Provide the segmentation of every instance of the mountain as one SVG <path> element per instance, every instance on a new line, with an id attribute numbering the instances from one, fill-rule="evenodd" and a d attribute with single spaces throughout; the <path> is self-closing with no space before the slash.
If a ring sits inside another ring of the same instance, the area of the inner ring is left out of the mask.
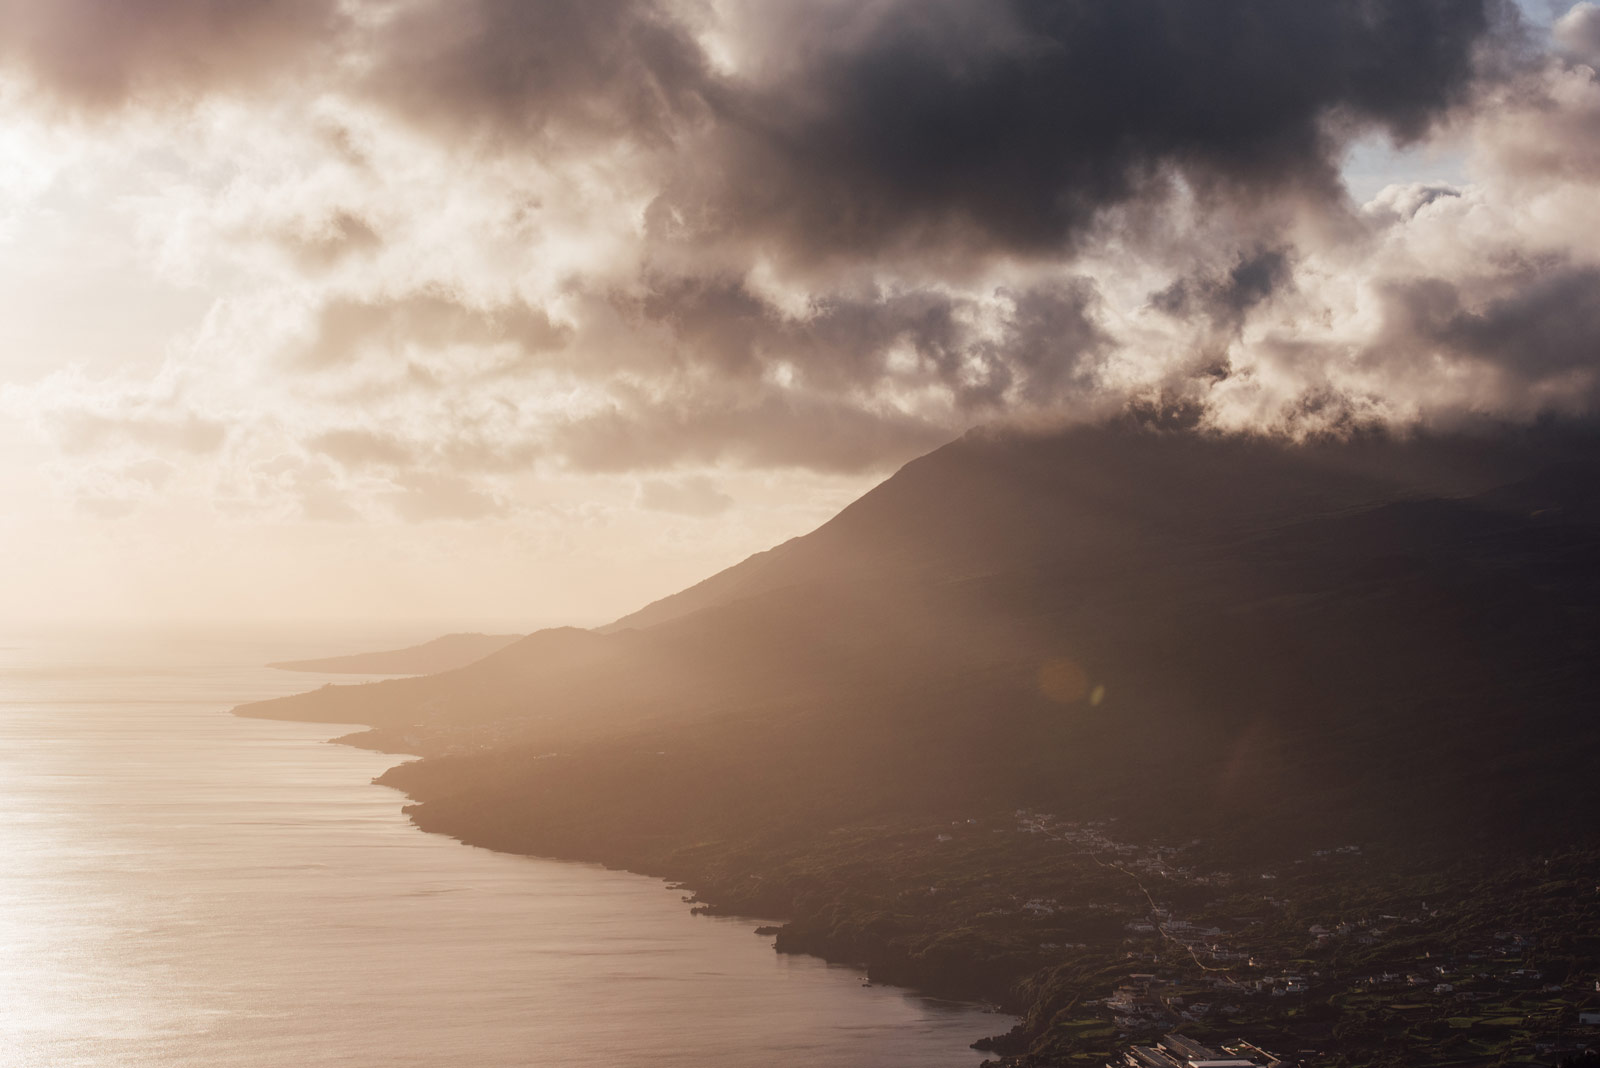
<path id="1" fill-rule="evenodd" d="M 271 663 L 269 667 L 291 671 L 323 673 L 426 675 L 466 666 L 518 640 L 522 635 L 489 635 L 478 633 L 459 633 L 442 636 L 421 644 L 401 649 L 323 658 Z"/>
<path id="2" fill-rule="evenodd" d="M 1552 426 L 1402 437 L 1376 434 L 1302 444 L 1113 424 L 1046 435 L 975 433 L 912 463 L 823 526 L 597 631 L 543 630 L 459 670 L 244 706 L 243 714 L 362 723 L 405 733 L 426 753 L 457 752 L 395 773 L 424 802 L 417 817 L 519 849 L 546 848 L 564 825 L 596 855 L 690 832 L 830 827 L 861 818 L 1032 806 L 1118 816 L 1157 831 L 1219 831 L 1266 848 L 1309 833 L 1514 840 L 1566 834 L 1593 800 L 1600 727 L 1591 713 L 1600 590 L 1596 489 L 1600 447 L 1591 428 Z"/>
<path id="3" fill-rule="evenodd" d="M 871 979 L 994 1001 L 1023 1017 L 1013 1032 L 979 1043 L 1017 1068 L 1107 1064 L 1121 1041 L 1151 1041 L 1179 1022 L 1195 1038 L 1318 1052 L 1333 1067 L 1492 1062 L 1512 1049 L 1528 1056 L 1600 976 L 1600 714 L 1600 430 L 1560 424 L 1401 436 L 1374 433 L 1299 444 L 1122 423 L 1050 434 L 974 433 L 909 464 L 825 525 L 598 630 L 541 630 L 461 669 L 242 706 L 242 714 L 373 724 L 355 743 L 423 756 L 379 778 L 408 793 L 417 826 L 504 851 L 595 861 L 681 880 L 704 908 L 786 918 L 774 945 L 865 966 Z M 1473 1007 L 1402 977 L 1449 975 Z"/>
<path id="4" fill-rule="evenodd" d="M 1189 540 L 1239 533 L 1404 496 L 1462 496 L 1514 481 L 1572 454 L 1587 455 L 1583 435 L 1508 430 L 1472 435 L 1416 435 L 1401 442 L 1381 433 L 1292 445 L 1266 438 L 1152 431 L 1136 426 L 1080 427 L 1053 436 L 977 431 L 908 465 L 813 533 L 784 543 L 602 628 L 604 632 L 649 626 L 705 608 L 789 585 L 870 575 L 934 582 L 1017 568 L 1022 562 L 1051 562 L 1120 550 L 1130 538 L 1144 545 L 1165 537 Z"/>

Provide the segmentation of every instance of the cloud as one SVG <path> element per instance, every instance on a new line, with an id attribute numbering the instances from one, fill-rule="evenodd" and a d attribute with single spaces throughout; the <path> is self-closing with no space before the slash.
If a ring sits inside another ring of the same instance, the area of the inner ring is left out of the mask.
<path id="1" fill-rule="evenodd" d="M 191 453 L 212 453 L 221 447 L 226 435 L 226 426 L 220 422 L 195 415 L 160 415 L 114 416 L 87 411 L 65 411 L 57 414 L 54 419 L 55 429 L 62 446 L 68 453 L 92 453 L 125 442 L 160 449 Z"/>
<path id="2" fill-rule="evenodd" d="M 1241 257 L 1226 273 L 1219 276 L 1203 274 L 1178 280 L 1159 292 L 1151 295 L 1151 304 L 1165 314 L 1175 317 L 1203 315 L 1220 328 L 1237 329 L 1251 310 L 1293 277 L 1288 257 L 1283 249 L 1271 249 Z"/>
<path id="3" fill-rule="evenodd" d="M 157 466 L 166 456 L 210 456 L 222 449 L 229 435 L 228 421 L 188 396 L 177 377 L 169 370 L 152 382 L 142 383 L 124 377 L 93 380 L 76 371 L 58 372 L 28 387 L 7 386 L 0 393 L 1 410 L 28 420 L 55 442 L 62 452 L 96 461 L 110 455 L 141 456 Z M 154 471 L 156 466 L 136 466 L 128 470 Z"/>
<path id="4" fill-rule="evenodd" d="M 748 401 L 700 396 L 648 398 L 643 396 L 550 429 L 551 453 L 563 457 L 572 470 L 587 472 L 645 471 L 726 462 L 753 467 L 801 467 L 822 471 L 856 473 L 907 460 L 950 439 L 952 433 L 942 424 L 889 410 L 875 410 L 824 397 L 760 394 Z"/>
<path id="5" fill-rule="evenodd" d="M 992 378 L 983 391 L 986 399 L 1003 400 L 1009 386 L 1015 386 L 1019 407 L 1048 406 L 1070 402 L 1095 390 L 1094 362 L 1112 342 L 1094 316 L 1099 296 L 1093 285 L 1087 279 L 1073 279 L 1063 284 L 1037 286 L 1022 291 L 1002 290 L 999 295 L 1011 306 L 999 318 L 1000 337 L 981 346 Z"/>
<path id="6" fill-rule="evenodd" d="M 1462 190 L 1452 185 L 1440 183 L 1415 182 L 1391 185 L 1384 188 L 1362 209 L 1368 217 L 1388 225 L 1405 222 L 1413 218 L 1419 211 L 1444 198 L 1461 197 Z"/>
<path id="7" fill-rule="evenodd" d="M 548 0 L 453 0 L 409 5 L 378 32 L 375 67 L 366 79 L 366 90 L 391 109 L 441 132 L 527 142 L 564 149 L 599 136 L 658 142 L 669 139 L 680 116 L 694 108 L 705 77 L 704 55 L 671 5 L 653 0 L 589 0 L 579 4 Z"/>
<path id="8" fill-rule="evenodd" d="M 711 510 L 720 491 L 676 471 L 799 468 L 857 475 L 881 470 L 981 422 L 1082 419 L 1133 407 L 1179 411 L 1215 426 L 1303 433 L 1370 420 L 1418 421 L 1483 411 L 1523 415 L 1593 404 L 1594 273 L 1600 262 L 1600 83 L 1590 65 L 1596 6 L 1581 3 L 1556 23 L 1553 50 L 1536 55 L 1504 0 L 1217 1 L 1167 0 L 597 0 L 406 0 L 402 3 L 64 3 L 83 26 L 36 6 L 0 1 L 1 60 L 124 131 L 155 195 L 125 198 L 170 271 L 194 286 L 232 277 L 186 354 L 185 392 L 170 403 L 131 400 L 109 384 L 51 410 L 52 433 L 75 456 L 143 450 L 223 467 L 254 505 L 335 518 L 397 514 L 409 520 L 510 514 L 519 475 L 642 474 L 640 506 Z M 1340 183 L 1341 158 L 1355 140 L 1389 142 L 1418 172 L 1357 206 Z M 110 108 L 198 101 L 229 93 L 219 109 Z M 1461 157 L 1445 182 L 1426 173 L 1442 153 Z"/>
<path id="9" fill-rule="evenodd" d="M 1553 24 L 1553 38 L 1559 50 L 1566 56 L 1574 61 L 1593 65 L 1600 64 L 1600 4 L 1585 0 L 1576 4 Z"/>
<path id="10" fill-rule="evenodd" d="M 277 239 L 301 266 L 310 269 L 330 267 L 349 257 L 372 251 L 382 246 L 383 239 L 368 221 L 349 211 L 335 210 L 313 226 L 280 232 Z"/>
<path id="11" fill-rule="evenodd" d="M 81 513 L 100 520 L 116 520 L 134 514 L 145 504 L 160 495 L 178 470 L 173 465 L 164 461 L 150 459 L 127 464 L 103 463 L 93 464 L 79 475 L 68 489 L 75 509 Z"/>
<path id="12" fill-rule="evenodd" d="M 1594 181 L 1600 178 L 1600 88 L 1593 65 L 1553 61 L 1537 72 L 1513 82 L 1504 92 L 1487 96 L 1475 115 L 1474 132 L 1489 177 L 1531 189 L 1562 181 Z"/>
<path id="13" fill-rule="evenodd" d="M 401 518 L 412 523 L 439 520 L 473 520 L 504 515 L 510 510 L 506 502 L 463 478 L 445 474 L 429 472 L 410 472 L 397 477 L 398 490 L 388 495 L 389 502 Z"/>
<path id="14" fill-rule="evenodd" d="M 134 513 L 139 507 L 139 501 L 123 498 L 99 497 L 82 497 L 77 500 L 76 506 L 79 511 L 96 519 L 105 520 L 114 520 L 123 518 Z"/>
<path id="15" fill-rule="evenodd" d="M 738 76 L 709 95 L 717 118 L 655 208 L 659 231 L 762 241 L 784 256 L 931 254 L 951 247 L 1053 256 L 1088 238 L 1105 208 L 1139 200 L 1162 198 L 1176 178 L 1212 197 L 1301 195 L 1338 199 L 1336 153 L 1351 134 L 1375 128 L 1402 142 L 1417 138 L 1473 89 L 1479 51 L 1502 14 L 1494 0 L 1375 0 L 1365 3 L 1278 4 L 1267 0 L 1235 0 L 1197 5 L 1181 0 L 1011 0 L 1005 3 L 903 1 L 871 5 L 851 15 L 834 2 L 785 6 L 791 17 L 768 19 L 783 35 L 766 46 L 798 57 L 764 77 L 763 51 Z"/>
<path id="16" fill-rule="evenodd" d="M 301 361 L 309 367 L 324 367 L 351 362 L 365 350 L 376 349 L 390 353 L 436 350 L 457 346 L 507 346 L 523 355 L 559 347 L 567 334 L 545 311 L 518 300 L 478 307 L 440 288 L 391 297 L 360 298 L 334 297 L 319 310 L 314 336 L 301 354 Z"/>
<path id="17" fill-rule="evenodd" d="M 1558 387 L 1573 406 L 1586 406 L 1594 400 L 1596 386 L 1600 384 L 1600 267 L 1563 265 L 1530 272 L 1532 277 L 1509 293 L 1475 310 L 1461 307 L 1460 297 L 1441 282 L 1409 295 L 1414 310 L 1412 318 L 1426 339 L 1499 368 L 1502 372 L 1520 380 L 1524 388 L 1544 392 Z"/>
<path id="18" fill-rule="evenodd" d="M 1073 275 L 1038 281 L 1020 289 L 1001 287 L 977 293 L 930 287 L 818 293 L 801 309 L 785 309 L 757 290 L 748 277 L 722 276 L 646 276 L 644 293 L 614 299 L 623 316 L 654 337 L 656 346 L 677 356 L 671 365 L 713 377 L 719 388 L 731 382 L 772 382 L 821 394 L 934 392 L 940 402 L 963 411 L 991 413 L 1006 401 L 1041 402 L 1061 398 L 1071 378 L 1108 343 L 1097 322 L 1098 295 L 1091 280 Z"/>
<path id="19" fill-rule="evenodd" d="M 72 103 L 92 107 L 115 107 L 136 98 L 163 100 L 179 99 L 203 92 L 284 77 L 290 69 L 326 62 L 329 50 L 348 28 L 337 0 L 49 0 L 0 0 L 0 58 L 21 68 L 40 86 Z"/>
<path id="20" fill-rule="evenodd" d="M 347 466 L 381 465 L 398 466 L 409 464 L 416 456 L 412 447 L 394 436 L 373 431 L 357 429 L 329 430 L 312 438 L 307 444 L 312 450 L 326 455 Z"/>
<path id="21" fill-rule="evenodd" d="M 719 489 L 710 479 L 704 476 L 691 476 L 679 479 L 651 479 L 640 483 L 637 498 L 639 506 L 645 509 L 701 518 L 709 518 L 726 512 L 734 503 L 733 498 Z"/>
<path id="22" fill-rule="evenodd" d="M 266 517 L 278 522 L 301 520 L 322 523 L 344 523 L 367 519 L 367 510 L 362 507 L 372 496 L 374 490 L 350 479 L 341 477 L 339 472 L 318 458 L 307 458 L 286 451 L 249 463 L 233 475 L 235 494 L 220 501 L 222 512 L 236 517 L 257 518 Z M 380 492 L 392 492 L 392 484 L 383 483 Z"/>

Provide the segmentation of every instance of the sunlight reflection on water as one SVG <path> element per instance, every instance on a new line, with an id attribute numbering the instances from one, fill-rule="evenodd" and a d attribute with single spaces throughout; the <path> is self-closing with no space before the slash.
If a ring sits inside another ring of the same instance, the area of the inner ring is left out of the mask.
<path id="1" fill-rule="evenodd" d="M 394 758 L 322 743 L 341 728 L 237 719 L 221 712 L 239 701 L 307 688 L 324 680 L 260 669 L 266 661 L 329 650 L 231 641 L 184 648 L 114 646 L 114 656 L 9 640 L 0 651 L 0 1066 L 7 1068 L 330 1065 L 661 1065 L 974 1066 L 983 1058 L 966 1044 L 1009 1027 L 1011 1020 L 881 987 L 862 989 L 856 971 L 773 953 L 746 921 L 696 917 L 659 881 L 587 866 L 500 855 L 418 832 L 401 816 L 399 794 L 370 783 Z"/>

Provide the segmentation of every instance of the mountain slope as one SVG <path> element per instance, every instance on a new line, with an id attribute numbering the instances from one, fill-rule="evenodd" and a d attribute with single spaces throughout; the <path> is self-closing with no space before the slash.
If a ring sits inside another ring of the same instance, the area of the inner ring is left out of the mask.
<path id="1" fill-rule="evenodd" d="M 841 582 L 865 575 L 934 581 L 1006 567 L 1115 550 L 1130 538 L 1143 542 L 1224 536 L 1405 496 L 1463 496 L 1509 483 L 1571 456 L 1586 457 L 1591 449 L 1586 433 L 1498 428 L 1480 434 L 1416 435 L 1401 442 L 1380 434 L 1294 445 L 1252 436 L 1226 437 L 1115 427 L 1080 427 L 1049 436 L 978 431 L 912 462 L 817 530 L 782 544 L 601 628 L 606 631 L 649 626 L 717 604 L 825 576 Z"/>
<path id="2" fill-rule="evenodd" d="M 1018 1068 L 1107 1064 L 1109 1035 L 1154 1037 L 1158 1023 L 1121 1020 L 1107 999 L 1133 979 L 1187 999 L 1200 1038 L 1247 1035 L 1343 1065 L 1438 1063 L 1446 1041 L 1461 1057 L 1460 1002 L 1380 978 L 1452 971 L 1451 983 L 1506 1007 L 1472 1049 L 1533 1048 L 1538 1033 L 1600 979 L 1600 820 L 1600 438 L 1586 426 L 1284 445 L 1123 427 L 1086 428 L 1052 436 L 972 435 L 911 464 L 823 527 L 604 629 L 543 631 L 454 673 L 321 691 L 242 712 L 381 724 L 375 743 L 430 756 L 386 772 L 419 827 L 499 850 L 595 861 L 681 880 L 715 908 L 787 918 L 775 945 L 866 966 L 870 978 L 1000 1002 L 1026 1017 L 1014 1032 L 985 1044 Z M 1278 997 L 1285 974 L 1310 976 L 1311 994 Z M 1529 985 L 1530 970 L 1563 993 Z"/>
<path id="3" fill-rule="evenodd" d="M 1585 764 L 1600 753 L 1589 705 L 1595 681 L 1595 438 L 1586 430 L 1551 429 L 1396 441 L 1381 437 L 1303 446 L 1112 427 L 1044 437 L 972 435 L 912 464 L 823 527 L 600 632 L 541 631 L 468 668 L 432 677 L 318 691 L 242 712 L 437 731 L 440 748 L 495 745 L 498 752 L 466 761 L 427 762 L 401 776 L 436 820 L 458 832 L 494 807 L 504 834 L 575 824 L 594 842 L 717 827 L 739 834 L 776 821 L 820 827 L 865 815 L 1030 805 L 1124 815 L 1154 828 L 1228 828 L 1267 844 L 1318 825 L 1348 833 L 1508 837 L 1570 828 Z"/>

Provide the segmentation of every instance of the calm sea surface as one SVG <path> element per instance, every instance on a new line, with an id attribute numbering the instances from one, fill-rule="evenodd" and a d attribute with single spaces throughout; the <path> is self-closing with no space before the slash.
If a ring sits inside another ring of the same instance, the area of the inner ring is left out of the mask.
<path id="1" fill-rule="evenodd" d="M 168 638 L 0 637 L 0 1067 L 81 1066 L 371 1066 L 862 1066 L 974 1066 L 983 1059 L 966 1044 L 1009 1027 L 1011 1019 L 862 983 L 857 971 L 774 953 L 749 922 L 695 916 L 661 881 L 580 865 L 495 854 L 417 831 L 402 817 L 400 794 L 369 782 L 396 759 L 327 743 L 341 728 L 240 719 L 225 713 L 234 703 L 319 686 L 325 678 L 265 670 L 267 660 L 354 650 L 335 643 L 214 635 L 175 642 Z"/>

